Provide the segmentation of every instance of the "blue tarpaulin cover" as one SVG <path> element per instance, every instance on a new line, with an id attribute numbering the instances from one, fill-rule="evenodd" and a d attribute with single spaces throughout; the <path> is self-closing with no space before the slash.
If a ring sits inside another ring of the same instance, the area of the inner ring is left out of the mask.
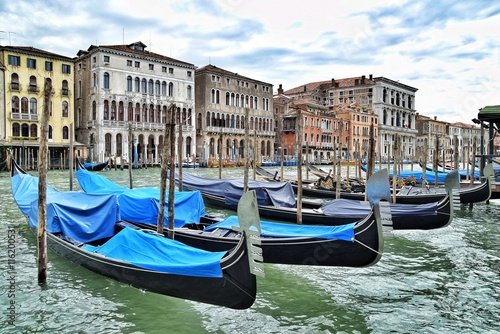
<path id="1" fill-rule="evenodd" d="M 89 245 L 84 246 L 85 250 L 103 255 L 110 258 L 121 260 L 139 267 L 151 270 L 180 275 L 204 277 L 222 277 L 222 270 L 220 265 L 220 261 L 227 252 L 210 252 L 187 246 L 177 241 L 157 236 L 153 234 L 142 231 L 129 228 L 125 228 L 104 244 L 96 247 Z"/>
<path id="2" fill-rule="evenodd" d="M 118 204 L 116 196 L 112 194 L 103 195 L 101 194 L 95 195 L 78 192 L 61 192 L 57 193 L 48 194 L 46 200 L 46 227 L 48 232 L 55 233 L 60 232 L 66 236 L 84 243 L 110 237 L 114 235 L 115 223 L 120 220 Z M 29 216 L 29 223 L 31 227 L 38 227 L 38 200 L 31 202 L 31 208 Z"/>
<path id="3" fill-rule="evenodd" d="M 119 220 L 119 211 L 116 196 L 112 195 L 93 195 L 77 192 L 60 192 L 47 185 L 46 208 L 46 227 L 48 232 L 55 233 L 62 233 L 66 236 L 82 242 L 88 242 L 113 236 L 115 223 Z M 35 229 L 38 225 L 38 178 L 27 174 L 17 174 L 11 178 L 12 189 L 14 197 L 20 209 L 28 217 L 29 225 Z"/>
<path id="4" fill-rule="evenodd" d="M 291 238 L 298 237 L 311 237 L 315 238 L 350 241 L 354 240 L 354 223 L 343 225 L 333 226 L 296 225 L 262 221 L 260 223 L 262 236 L 271 237 Z M 220 222 L 216 223 L 205 228 L 206 231 L 210 231 L 219 228 L 231 230 L 233 226 L 237 226 L 239 225 L 237 216 L 230 216 Z"/>
<path id="5" fill-rule="evenodd" d="M 336 217 L 343 217 L 364 218 L 371 212 L 371 206 L 369 202 L 346 199 L 335 199 L 322 205 L 321 209 L 325 215 Z M 418 216 L 423 215 L 428 216 L 433 215 L 437 215 L 437 202 L 424 204 L 405 204 L 391 203 L 390 206 L 392 216 Z"/>
<path id="6" fill-rule="evenodd" d="M 120 214 L 122 219 L 133 222 L 157 225 L 157 220 L 160 195 L 160 189 L 151 187 L 131 189 L 118 185 L 98 174 L 85 170 L 77 170 L 76 175 L 77 179 L 82 189 L 87 193 L 104 194 L 115 193 L 118 197 L 118 201 L 120 205 Z M 174 197 L 174 212 L 175 218 L 174 227 L 181 227 L 188 223 L 199 223 L 200 217 L 205 216 L 205 206 L 200 192 L 175 192 Z M 168 195 L 165 202 L 165 213 L 168 209 Z M 168 226 L 168 215 L 165 214 L 164 224 Z"/>
<path id="7" fill-rule="evenodd" d="M 201 177 L 186 173 L 184 173 L 182 184 L 187 188 L 222 197 L 225 199 L 225 203 L 229 205 L 236 205 L 243 194 L 243 190 L 244 182 L 243 178 L 223 179 L 214 179 Z M 253 180 L 248 180 L 248 190 L 255 190 L 258 205 L 266 205 L 291 208 L 296 207 L 296 201 L 293 189 L 289 182 L 264 182 Z"/>

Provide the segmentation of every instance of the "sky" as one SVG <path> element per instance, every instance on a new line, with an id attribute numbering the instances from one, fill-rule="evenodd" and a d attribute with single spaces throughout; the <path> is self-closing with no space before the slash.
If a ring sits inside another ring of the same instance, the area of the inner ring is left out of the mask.
<path id="1" fill-rule="evenodd" d="M 14 1 L 0 1 L 0 45 L 30 46 L 74 58 L 79 50 L 86 50 L 92 45 L 107 45 L 126 44 L 141 41 L 148 46 L 148 50 L 202 67 L 211 64 L 253 79 L 273 84 L 275 92 L 281 83 L 285 90 L 312 82 L 361 76 L 385 77 L 416 88 L 415 107 L 418 113 L 444 121 L 472 124 L 471 119 L 477 117 L 478 110 L 486 105 L 500 105 L 500 1 L 496 0 L 431 0 L 358 0 L 301 0 L 88 0 L 18 0 Z"/>

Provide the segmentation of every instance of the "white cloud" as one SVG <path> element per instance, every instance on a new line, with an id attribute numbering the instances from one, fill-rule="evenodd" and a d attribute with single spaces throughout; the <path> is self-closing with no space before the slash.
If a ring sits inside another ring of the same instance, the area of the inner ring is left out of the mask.
<path id="1" fill-rule="evenodd" d="M 500 6 L 497 2 L 413 1 L 340 1 L 318 0 L 309 2 L 268 0 L 231 0 L 151 1 L 120 0 L 102 1 L 94 0 L 69 2 L 58 0 L 33 1 L 20 0 L 0 5 L 0 30 L 9 32 L 12 45 L 30 45 L 67 56 L 74 56 L 81 49 L 86 49 L 92 44 L 117 44 L 143 41 L 153 51 L 201 66 L 209 62 L 246 76 L 277 85 L 282 84 L 286 90 L 309 82 L 364 75 L 383 76 L 417 88 L 416 107 L 421 114 L 446 118 L 442 120 L 469 122 L 484 105 L 499 104 L 498 98 L 500 71 L 500 38 L 497 33 L 500 27 Z M 9 33 L 0 33 L 1 44 L 9 44 Z"/>

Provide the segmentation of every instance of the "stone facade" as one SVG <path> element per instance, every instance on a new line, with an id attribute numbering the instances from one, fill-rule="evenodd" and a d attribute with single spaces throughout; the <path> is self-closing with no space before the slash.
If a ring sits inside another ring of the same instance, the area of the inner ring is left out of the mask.
<path id="1" fill-rule="evenodd" d="M 183 150 L 175 153 L 184 157 L 193 155 L 195 151 L 194 102 L 194 83 L 195 65 L 151 52 L 146 50 L 146 45 L 140 42 L 127 45 L 117 45 L 91 46 L 85 51 L 78 52 L 75 67 L 75 82 L 76 138 L 87 146 L 91 160 L 102 161 L 109 156 L 122 158 L 128 162 L 129 143 L 133 138 L 134 147 L 134 153 L 140 161 L 155 164 L 159 164 L 164 141 L 164 131 L 170 105 L 175 103 L 176 123 L 176 131 L 179 132 L 179 126 L 182 125 Z M 132 139 L 128 134 L 132 127 Z"/>
<path id="2" fill-rule="evenodd" d="M 259 162 L 270 158 L 274 153 L 274 124 L 272 92 L 273 88 L 271 84 L 252 79 L 217 67 L 213 65 L 208 65 L 196 70 L 195 82 L 196 100 L 196 154 L 202 165 L 212 166 L 221 163 L 225 165 L 235 165 L 243 163 L 243 158 L 248 157 Z M 245 125 L 248 117 L 249 133 L 248 142 L 245 141 Z M 249 150 L 248 155 L 244 153 Z"/>

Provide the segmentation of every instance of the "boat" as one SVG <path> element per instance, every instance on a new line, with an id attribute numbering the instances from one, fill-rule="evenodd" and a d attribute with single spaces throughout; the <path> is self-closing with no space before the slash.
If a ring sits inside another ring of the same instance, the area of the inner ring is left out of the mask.
<path id="1" fill-rule="evenodd" d="M 394 229 L 430 229 L 447 226 L 451 222 L 453 210 L 452 189 L 458 182 L 458 176 L 451 174 L 447 183 L 447 194 L 438 202 L 417 205 L 399 204 L 391 204 L 392 224 Z M 291 184 L 287 182 L 272 182 L 249 180 L 248 189 L 256 190 L 259 212 L 260 216 L 274 220 L 289 222 L 297 222 L 297 204 Z M 215 179 L 205 178 L 186 173 L 183 176 L 183 188 L 187 190 L 200 191 L 207 206 L 235 210 L 235 205 L 243 192 L 243 179 Z M 302 201 L 301 213 L 303 224 L 312 225 L 323 225 L 332 226 L 346 224 L 365 216 L 369 207 L 360 205 L 360 201 L 346 202 L 336 201 L 334 205 L 329 205 L 332 201 L 323 204 L 311 201 Z M 335 212 L 331 207 L 339 209 Z M 329 206 L 328 212 L 324 209 Z M 345 203 L 350 203 L 346 207 Z"/>
<path id="2" fill-rule="evenodd" d="M 108 166 L 109 161 L 103 161 L 105 162 L 97 163 L 90 163 L 92 162 L 84 163 L 82 164 L 84 168 L 90 171 L 100 171 L 104 169 Z"/>
<path id="3" fill-rule="evenodd" d="M 383 240 L 381 219 L 374 209 L 357 221 L 338 226 L 317 226 L 288 224 L 260 221 L 261 231 L 260 237 L 263 262 L 297 265 L 364 267 L 373 265 L 379 261 L 383 250 Z M 231 250 L 239 241 L 242 235 L 231 227 L 238 225 L 238 220 L 235 216 L 219 219 L 204 215 L 204 204 L 199 191 L 193 192 L 176 192 L 174 199 L 175 226 L 174 231 L 175 239 L 188 245 L 211 251 Z M 145 189 L 128 189 L 112 182 L 101 175 L 83 169 L 77 164 L 76 177 L 82 189 L 90 193 L 113 193 L 118 195 L 121 215 L 129 222 L 146 229 L 155 226 L 158 213 L 158 206 L 147 203 L 158 203 L 159 192 Z M 189 201 L 179 201 L 179 197 L 191 197 Z M 168 217 L 164 225 L 168 226 Z M 377 181 L 374 177 L 372 184 Z"/>
<path id="4" fill-rule="evenodd" d="M 255 166 L 255 171 L 256 173 L 261 179 L 269 181 L 285 181 L 289 182 L 293 184 L 298 184 L 296 183 L 299 181 L 288 178 L 283 179 L 285 180 L 279 180 L 282 178 L 277 174 L 280 173 L 276 170 L 274 174 L 267 169 L 259 166 Z M 313 183 L 316 181 L 314 180 L 303 180 L 302 183 L 304 184 L 308 184 Z"/>
<path id="5" fill-rule="evenodd" d="M 466 180 L 471 178 L 472 174 L 472 170 L 458 169 L 457 171 L 461 180 Z M 445 174 L 449 172 L 454 170 L 455 169 L 451 168 L 444 166 L 444 168 L 442 163 L 438 163 L 439 168 L 438 169 L 438 173 L 443 173 Z M 427 171 L 431 173 L 435 173 L 434 168 L 431 164 L 426 164 L 425 168 L 426 170 Z M 474 172 L 474 179 L 479 181 L 480 177 L 480 172 L 477 168 Z M 419 163 L 422 169 L 422 163 L 419 162 Z"/>
<path id="6" fill-rule="evenodd" d="M 174 297 L 236 309 L 247 309 L 254 303 L 256 296 L 256 276 L 252 274 L 246 237 L 241 238 L 240 242 L 230 251 L 210 252 L 185 245 L 176 240 L 172 240 L 146 230 L 139 229 L 119 220 L 119 205 L 115 194 L 88 194 L 81 192 L 60 192 L 53 188 L 47 186 L 46 206 L 47 218 L 47 244 L 59 255 L 92 271 L 137 288 Z M 12 159 L 11 178 L 12 193 L 19 208 L 28 219 L 30 227 L 36 231 L 38 224 L 38 178 L 27 174 Z"/>
<path id="7" fill-rule="evenodd" d="M 427 193 L 414 191 L 411 195 L 407 192 L 414 187 L 410 185 L 408 186 L 404 186 L 399 189 L 396 198 L 396 202 L 403 204 L 424 204 L 438 202 L 444 199 L 447 193 Z M 337 197 L 335 188 L 326 188 L 313 182 L 309 184 L 303 184 L 302 189 L 302 195 L 308 197 L 326 199 L 336 199 Z M 346 199 L 364 201 L 366 196 L 365 191 L 361 191 L 362 188 L 351 187 L 350 189 L 345 189 L 340 191 L 339 195 L 341 199 Z M 317 167 L 313 167 L 319 177 L 324 179 L 333 178 L 328 173 Z M 298 184 L 291 182 L 291 186 L 296 194 L 298 190 Z M 275 182 L 279 180 L 269 176 L 264 176 L 263 179 Z M 261 173 L 260 169 L 257 173 Z"/>

